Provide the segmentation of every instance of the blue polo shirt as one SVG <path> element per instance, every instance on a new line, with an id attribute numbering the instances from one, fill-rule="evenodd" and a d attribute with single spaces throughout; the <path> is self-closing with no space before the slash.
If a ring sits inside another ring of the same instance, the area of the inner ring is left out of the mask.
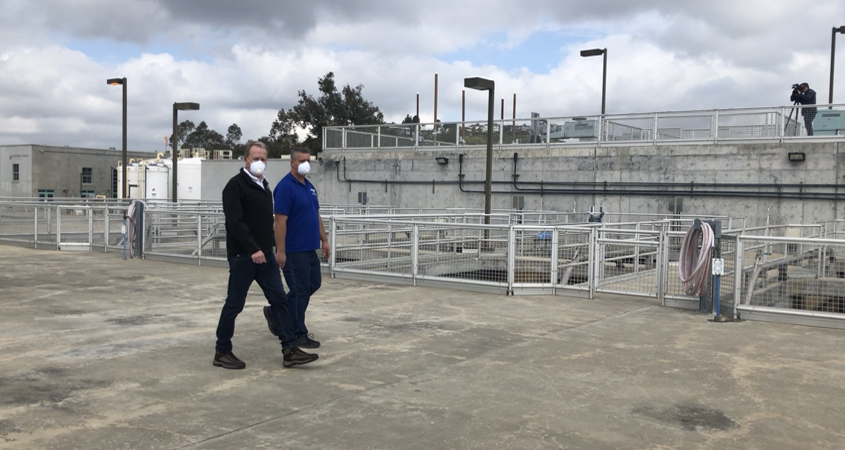
<path id="1" fill-rule="evenodd" d="M 274 213 L 288 216 L 285 244 L 285 253 L 293 253 L 317 250 L 320 246 L 319 217 L 319 205 L 317 192 L 312 183 L 306 179 L 304 184 L 299 181 L 289 172 L 276 186 L 273 193 L 274 201 Z"/>

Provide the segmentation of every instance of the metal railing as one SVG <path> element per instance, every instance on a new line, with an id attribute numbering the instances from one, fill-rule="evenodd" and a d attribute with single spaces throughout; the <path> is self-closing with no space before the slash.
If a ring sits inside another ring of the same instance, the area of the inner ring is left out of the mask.
<path id="1" fill-rule="evenodd" d="M 324 270 L 332 276 L 516 295 L 542 294 L 593 297 L 600 293 L 652 298 L 664 305 L 698 310 L 700 297 L 685 294 L 678 273 L 681 246 L 689 224 L 679 220 L 651 220 L 644 222 L 555 224 L 536 224 L 514 219 L 511 214 L 498 214 L 491 225 L 484 224 L 481 214 L 416 214 L 395 216 L 323 216 L 332 251 L 329 260 L 321 259 Z M 718 247 L 725 265 L 718 292 L 722 315 L 729 318 L 757 319 L 845 328 L 845 238 L 845 221 L 833 221 L 822 224 L 795 224 L 730 230 L 731 218 L 721 218 L 723 231 Z M 109 251 L 121 251 L 127 243 L 123 231 L 125 208 L 117 204 L 81 205 L 20 202 L 0 202 L 0 243 L 21 243 L 39 248 Z M 138 215 L 143 246 L 141 256 L 197 264 L 226 265 L 225 219 L 222 213 L 194 206 L 181 208 L 151 206 Z"/>
<path id="2" fill-rule="evenodd" d="M 799 105 L 768 107 L 583 116 L 541 117 L 526 119 L 499 119 L 494 121 L 493 143 L 500 148 L 510 146 L 532 146 L 543 147 L 576 145 L 580 146 L 615 145 L 736 142 L 749 141 L 784 141 L 803 138 L 845 140 L 845 126 L 838 116 L 845 110 L 845 104 L 815 105 L 815 136 L 807 136 L 802 112 L 807 109 Z M 487 121 L 477 121 L 323 127 L 323 150 L 368 149 L 442 149 L 486 146 L 487 141 Z"/>

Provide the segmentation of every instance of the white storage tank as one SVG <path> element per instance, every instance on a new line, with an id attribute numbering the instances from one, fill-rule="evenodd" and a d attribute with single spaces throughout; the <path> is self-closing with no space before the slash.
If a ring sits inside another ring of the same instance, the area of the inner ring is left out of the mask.
<path id="1" fill-rule="evenodd" d="M 145 165 L 145 198 L 150 200 L 167 201 L 172 197 L 169 189 L 170 181 L 170 167 L 161 162 L 153 162 Z"/>
<path id="2" fill-rule="evenodd" d="M 177 192 L 179 200 L 201 200 L 201 172 L 202 158 L 190 158 L 178 160 L 178 181 Z"/>
<path id="3" fill-rule="evenodd" d="M 129 198 L 139 198 L 143 195 L 142 174 L 141 175 L 142 166 L 137 162 L 131 161 L 127 167 L 127 174 Z M 118 177 L 119 186 L 122 186 L 122 167 Z"/>

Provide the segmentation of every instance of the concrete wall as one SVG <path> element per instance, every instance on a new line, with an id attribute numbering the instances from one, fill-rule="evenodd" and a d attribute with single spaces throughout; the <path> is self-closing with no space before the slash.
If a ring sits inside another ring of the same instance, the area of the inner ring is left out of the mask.
<path id="1" fill-rule="evenodd" d="M 237 174 L 241 167 L 245 167 L 245 162 L 242 160 L 202 160 L 202 186 L 201 199 L 208 201 L 221 201 L 223 188 L 230 179 Z M 290 171 L 290 159 L 268 159 L 265 171 L 265 177 L 272 189 L 275 188 L 276 184 Z M 314 179 L 309 174 L 309 178 L 313 183 Z M 311 166 L 316 168 L 317 164 Z"/>
<path id="2" fill-rule="evenodd" d="M 764 224 L 768 215 L 773 223 L 816 222 L 845 218 L 842 201 L 783 197 L 816 194 L 845 196 L 841 167 L 845 159 L 842 143 L 808 143 L 562 148 L 523 148 L 494 151 L 492 208 L 511 208 L 513 195 L 525 195 L 526 209 L 566 211 L 587 211 L 591 205 L 603 206 L 606 211 L 642 213 L 669 213 L 673 197 L 682 198 L 685 214 L 720 214 L 747 219 L 747 225 Z M 324 152 L 321 156 L 324 162 L 314 164 L 314 182 L 324 203 L 356 203 L 358 191 L 367 191 L 371 204 L 431 208 L 461 207 L 484 208 L 485 148 L 439 151 L 364 151 Z M 805 152 L 806 162 L 790 162 L 786 157 L 788 152 Z M 513 185 L 514 153 L 518 153 L 517 166 L 519 188 L 537 191 L 517 190 Z M 464 191 L 459 188 L 459 153 L 463 153 Z M 549 182 L 581 182 L 589 185 L 550 186 Z M 590 188 L 593 192 L 549 192 L 555 188 L 569 190 Z M 440 165 L 434 160 L 438 155 L 449 158 L 448 164 Z M 818 187 L 787 187 L 802 183 Z M 545 192 L 539 193 L 541 180 Z"/>
<path id="3" fill-rule="evenodd" d="M 53 190 L 55 197 L 80 197 L 80 191 L 94 191 L 95 195 L 112 195 L 112 168 L 116 168 L 121 156 L 121 150 L 42 146 L 38 145 L 24 145 L 22 146 L 0 146 L 0 197 L 36 197 L 38 190 Z M 21 182 L 11 182 L 13 162 L 21 165 Z M 154 158 L 156 154 L 145 152 L 129 152 L 129 158 Z M 91 183 L 82 184 L 82 168 L 92 168 Z"/>
<path id="4" fill-rule="evenodd" d="M 32 167 L 32 159 L 31 161 L 32 150 L 31 146 L 5 146 L 0 148 L 0 196 L 5 197 L 30 197 L 33 190 Z M 13 167 L 16 163 L 19 168 L 19 180 L 13 180 Z"/>

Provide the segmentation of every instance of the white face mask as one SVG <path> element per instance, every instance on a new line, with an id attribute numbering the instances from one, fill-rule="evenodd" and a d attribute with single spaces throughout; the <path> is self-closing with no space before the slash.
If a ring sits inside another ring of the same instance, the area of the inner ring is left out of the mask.
<path id="1" fill-rule="evenodd" d="M 263 177 L 266 166 L 265 162 L 258 160 L 260 161 L 254 161 L 250 163 L 249 171 L 255 176 L 259 178 Z"/>
<path id="2" fill-rule="evenodd" d="M 306 161 L 299 164 L 298 169 L 299 174 L 303 175 L 303 176 L 309 173 L 310 171 L 310 162 Z"/>

